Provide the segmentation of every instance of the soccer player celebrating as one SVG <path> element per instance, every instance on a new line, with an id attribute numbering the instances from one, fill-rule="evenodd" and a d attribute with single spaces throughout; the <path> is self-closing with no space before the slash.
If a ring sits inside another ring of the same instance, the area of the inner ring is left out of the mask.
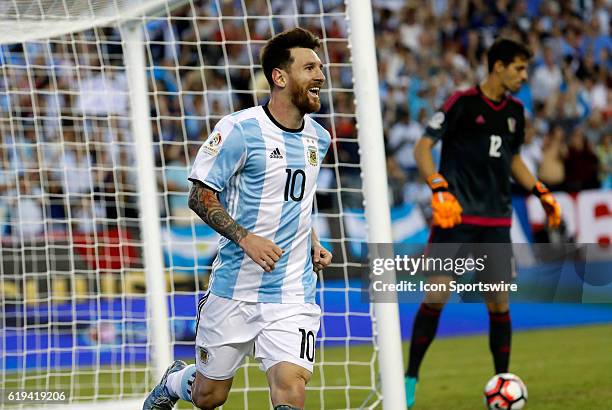
<path id="1" fill-rule="evenodd" d="M 533 53 L 523 45 L 508 39 L 498 39 L 488 51 L 488 76 L 479 86 L 453 94 L 430 120 L 424 135 L 418 142 L 414 151 L 418 168 L 432 190 L 432 207 L 433 217 L 430 243 L 510 243 L 511 210 L 511 196 L 510 177 L 523 187 L 539 197 L 548 217 L 548 226 L 557 227 L 561 220 L 560 207 L 548 189 L 531 174 L 519 156 L 519 150 L 524 138 L 524 112 L 522 104 L 507 93 L 517 91 L 527 79 L 527 67 Z M 408 408 L 413 406 L 420 365 L 429 346 L 435 336 L 441 311 L 449 296 L 448 292 L 427 293 L 414 321 L 405 383 Z M 508 372 L 511 336 L 508 293 L 486 294 L 485 298 L 490 319 L 489 343 L 496 373 Z M 511 250 L 506 250 L 501 258 L 488 258 L 491 266 L 486 274 L 511 281 Z M 433 147 L 438 140 L 443 140 L 439 173 L 435 168 L 431 153 Z M 428 283 L 447 283 L 454 278 L 439 272 L 428 275 Z"/>
<path id="2" fill-rule="evenodd" d="M 261 64 L 271 88 L 269 104 L 239 111 L 223 118 L 199 150 L 189 178 L 193 183 L 188 205 L 200 218 L 222 235 L 207 294 L 199 301 L 196 338 L 196 364 L 187 366 L 183 361 L 175 361 L 145 401 L 143 409 L 171 409 L 180 397 L 201 409 L 213 409 L 226 402 L 235 373 L 246 355 L 254 355 L 267 375 L 272 403 L 276 410 L 303 409 L 305 401 L 305 387 L 312 374 L 316 334 L 319 330 L 321 310 L 315 302 L 316 273 L 331 263 L 332 254 L 321 246 L 312 227 L 312 211 L 318 173 L 331 141 L 329 133 L 307 115 L 320 109 L 320 90 L 325 80 L 321 62 L 315 51 L 319 48 L 319 40 L 310 32 L 297 28 L 271 38 L 261 52 Z"/>

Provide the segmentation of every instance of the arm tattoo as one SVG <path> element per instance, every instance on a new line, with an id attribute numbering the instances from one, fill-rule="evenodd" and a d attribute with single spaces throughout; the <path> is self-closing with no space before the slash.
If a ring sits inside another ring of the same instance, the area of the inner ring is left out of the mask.
<path id="1" fill-rule="evenodd" d="M 248 234 L 247 230 L 238 224 L 227 212 L 222 206 L 216 196 L 216 193 L 209 189 L 198 183 L 194 183 L 191 189 L 188 202 L 189 207 L 206 223 L 218 233 L 238 244 L 238 242 Z"/>

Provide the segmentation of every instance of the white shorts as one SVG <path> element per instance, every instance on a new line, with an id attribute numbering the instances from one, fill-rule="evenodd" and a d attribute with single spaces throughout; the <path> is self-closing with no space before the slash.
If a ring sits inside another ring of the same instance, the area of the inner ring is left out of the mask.
<path id="1" fill-rule="evenodd" d="M 222 380 L 232 378 L 243 362 L 246 355 L 250 355 L 259 360 L 264 371 L 283 361 L 296 364 L 312 372 L 315 356 L 315 340 L 320 324 L 321 309 L 317 304 L 291 304 L 246 302 L 224 298 L 209 293 L 199 302 L 196 334 L 196 370 L 209 379 Z"/>

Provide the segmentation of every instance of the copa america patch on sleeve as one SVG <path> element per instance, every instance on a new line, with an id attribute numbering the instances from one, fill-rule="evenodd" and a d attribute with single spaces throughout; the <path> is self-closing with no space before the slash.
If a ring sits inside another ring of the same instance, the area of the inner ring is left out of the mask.
<path id="1" fill-rule="evenodd" d="M 215 132 L 210 136 L 202 146 L 202 150 L 209 155 L 214 156 L 218 154 L 222 140 L 221 134 L 219 132 Z"/>
<path id="2" fill-rule="evenodd" d="M 442 111 L 437 111 L 431 118 L 428 123 L 428 126 L 433 129 L 440 129 L 445 119 L 445 115 Z"/>

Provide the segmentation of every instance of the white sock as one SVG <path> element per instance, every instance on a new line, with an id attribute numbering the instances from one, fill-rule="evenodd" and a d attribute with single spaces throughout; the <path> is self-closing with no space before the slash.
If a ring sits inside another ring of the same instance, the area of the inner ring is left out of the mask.
<path id="1" fill-rule="evenodd" d="M 191 397 L 191 387 L 195 379 L 196 370 L 195 365 L 192 364 L 179 371 L 172 373 L 167 377 L 165 386 L 171 396 L 176 397 L 189 402 L 192 402 Z"/>

